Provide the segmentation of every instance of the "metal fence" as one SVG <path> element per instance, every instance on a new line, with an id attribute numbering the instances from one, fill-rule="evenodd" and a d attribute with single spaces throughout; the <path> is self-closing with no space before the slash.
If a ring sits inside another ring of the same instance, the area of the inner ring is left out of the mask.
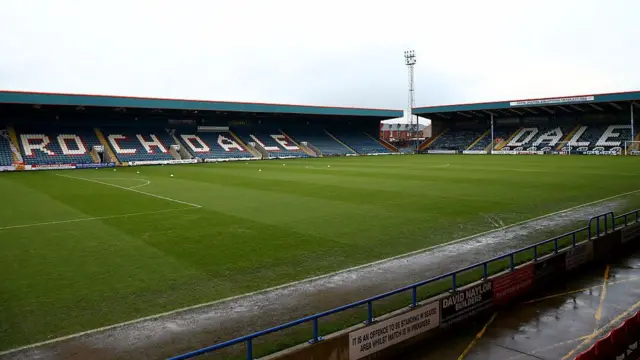
<path id="1" fill-rule="evenodd" d="M 489 275 L 489 265 L 500 261 L 509 260 L 508 269 L 514 270 L 516 263 L 516 256 L 528 252 L 532 252 L 532 258 L 527 260 L 537 261 L 539 257 L 557 253 L 561 250 L 574 247 L 579 240 L 581 235 L 586 235 L 586 240 L 588 241 L 640 221 L 640 208 L 616 217 L 612 211 L 591 218 L 586 226 L 541 242 L 530 245 L 503 255 L 444 274 L 362 300 L 309 316 L 247 335 L 170 358 L 170 360 L 180 360 L 193 358 L 204 354 L 209 353 L 242 343 L 246 345 L 246 359 L 253 360 L 253 343 L 254 339 L 299 325 L 311 322 L 313 327 L 312 337 L 309 343 L 314 343 L 322 340 L 319 329 L 319 319 L 351 309 L 367 305 L 367 317 L 365 323 L 369 324 L 374 321 L 373 312 L 374 302 L 399 294 L 411 292 L 412 298 L 410 307 L 416 307 L 418 303 L 418 289 L 441 280 L 450 279 L 452 283 L 448 291 L 455 291 L 458 286 L 458 274 L 482 268 L 482 278 L 486 279 Z"/>

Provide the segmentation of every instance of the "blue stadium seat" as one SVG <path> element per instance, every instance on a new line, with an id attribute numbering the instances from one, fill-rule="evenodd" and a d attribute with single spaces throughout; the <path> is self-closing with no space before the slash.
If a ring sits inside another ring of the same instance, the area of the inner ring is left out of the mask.
<path id="1" fill-rule="evenodd" d="M 478 150 L 482 151 L 487 150 L 491 143 L 491 135 L 489 134 L 478 141 L 470 150 Z M 515 129 L 512 131 L 506 130 L 502 130 L 494 129 L 494 139 L 497 145 L 502 139 L 502 141 L 507 139 Z"/>
<path id="2" fill-rule="evenodd" d="M 66 127 L 52 129 L 44 127 L 37 127 L 35 128 L 16 128 L 17 133 L 20 144 L 20 149 L 25 163 L 31 165 L 74 164 L 89 164 L 94 162 L 90 152 L 94 146 L 101 144 L 92 128 Z"/>
<path id="3" fill-rule="evenodd" d="M 13 161 L 11 148 L 9 139 L 6 138 L 2 136 L 0 136 L 0 166 L 8 166 L 12 165 Z"/>
<path id="4" fill-rule="evenodd" d="M 465 150 L 487 130 L 456 130 L 450 129 L 428 146 L 428 150 Z M 490 143 L 490 138 L 485 146 L 486 148 Z"/>
<path id="5" fill-rule="evenodd" d="M 580 128 L 577 132 L 567 144 L 566 146 L 573 148 L 571 149 L 586 148 L 590 150 L 598 149 L 610 150 L 614 148 L 619 148 L 624 146 L 625 141 L 631 141 L 632 137 L 630 131 L 630 125 L 620 125 L 589 125 L 581 135 L 580 132 Z M 606 132 L 610 131 L 607 137 L 603 138 Z M 585 146 L 581 143 L 589 143 L 589 146 Z"/>
<path id="6" fill-rule="evenodd" d="M 261 129 L 238 128 L 232 130 L 241 140 L 247 144 L 252 143 L 262 144 L 271 159 L 272 158 L 309 157 L 310 156 L 291 141 L 291 139 L 287 139 L 280 131 L 272 129 Z"/>
<path id="7" fill-rule="evenodd" d="M 381 144 L 381 143 L 364 133 L 340 129 L 341 130 L 332 129 L 327 130 L 334 136 L 360 154 L 388 154 L 393 152 Z"/>
<path id="8" fill-rule="evenodd" d="M 176 135 L 184 147 L 188 151 L 195 157 L 203 159 L 250 159 L 255 157 L 251 153 L 235 141 L 234 137 L 229 132 L 185 132 Z"/>
<path id="9" fill-rule="evenodd" d="M 173 137 L 163 129 L 156 129 L 148 128 L 142 129 L 120 128 L 102 128 L 103 135 L 107 140 L 111 148 L 121 162 L 140 161 L 150 161 L 173 160 L 174 158 L 169 151 L 171 145 L 176 145 Z"/>
<path id="10" fill-rule="evenodd" d="M 308 126 L 310 127 L 289 128 L 284 130 L 286 133 L 298 142 L 306 142 L 310 144 L 322 153 L 323 156 L 332 156 L 353 154 L 353 151 L 341 144 L 328 135 L 324 129 L 320 127 Z"/>
<path id="11" fill-rule="evenodd" d="M 569 126 L 529 126 L 523 127 L 507 142 L 503 148 L 503 150 L 546 150 L 544 149 L 554 150 L 560 145 L 575 126 L 567 125 Z"/>

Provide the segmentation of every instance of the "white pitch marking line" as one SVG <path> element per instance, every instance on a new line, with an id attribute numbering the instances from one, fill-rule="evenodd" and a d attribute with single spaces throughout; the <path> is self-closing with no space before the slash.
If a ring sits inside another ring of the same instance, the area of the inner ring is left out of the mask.
<path id="1" fill-rule="evenodd" d="M 73 219 L 47 222 L 27 224 L 8 226 L 4 227 L 0 227 L 0 231 L 5 230 L 31 227 L 70 223 L 88 221 L 100 220 L 118 218 L 124 217 L 144 215 L 175 211 L 191 209 L 189 208 L 183 208 L 181 209 L 168 209 L 155 211 L 134 213 L 115 215 L 97 217 Z"/>
<path id="2" fill-rule="evenodd" d="M 67 340 L 98 332 L 144 321 L 151 320 L 181 312 L 200 308 L 238 299 L 257 295 L 307 282 L 313 281 L 364 268 L 380 264 L 424 252 L 430 250 L 436 249 L 454 244 L 476 237 L 518 226 L 523 224 L 563 213 L 587 206 L 632 194 L 640 192 L 640 189 L 623 193 L 576 206 L 525 220 L 497 229 L 490 230 L 458 239 L 445 243 L 436 245 L 369 263 L 293 282 L 288 283 L 252 292 L 185 307 L 176 309 L 162 313 L 156 314 L 102 327 L 85 331 L 16 348 L 0 352 L 0 356 L 45 345 Z"/>
<path id="3" fill-rule="evenodd" d="M 144 181 L 147 183 L 142 184 L 129 187 L 129 189 L 134 189 L 149 185 L 152 182 L 148 180 L 139 179 L 135 179 L 138 180 Z"/>
<path id="4" fill-rule="evenodd" d="M 130 186 L 127 188 L 132 189 L 133 189 L 145 186 L 150 184 L 152 182 L 150 181 L 145 179 L 135 178 L 131 178 L 111 177 L 107 177 L 103 178 L 91 178 L 94 180 L 125 180 L 142 181 L 146 183 L 138 185 Z"/>
<path id="5" fill-rule="evenodd" d="M 121 186 L 100 181 L 91 179 L 72 176 L 59 174 L 56 174 L 56 176 L 64 177 L 74 179 L 87 181 L 96 183 L 121 189 L 130 191 L 165 200 L 187 205 L 197 208 L 201 208 L 203 206 L 195 204 L 158 195 L 134 189 Z"/>

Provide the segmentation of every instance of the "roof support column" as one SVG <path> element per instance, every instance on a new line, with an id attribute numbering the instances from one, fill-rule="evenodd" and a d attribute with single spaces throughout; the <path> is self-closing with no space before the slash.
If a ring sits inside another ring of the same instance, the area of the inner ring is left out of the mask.
<path id="1" fill-rule="evenodd" d="M 492 154 L 495 146 L 494 139 L 494 117 L 493 113 L 490 113 L 491 129 L 491 145 L 489 153 Z"/>
<path id="2" fill-rule="evenodd" d="M 635 137 L 634 118 L 634 102 L 631 102 L 630 105 L 630 116 L 631 134 L 631 141 L 634 141 Z"/>

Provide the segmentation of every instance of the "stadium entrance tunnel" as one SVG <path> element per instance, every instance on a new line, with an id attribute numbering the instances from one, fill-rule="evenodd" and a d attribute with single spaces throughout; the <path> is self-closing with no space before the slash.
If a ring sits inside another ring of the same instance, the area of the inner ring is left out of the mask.
<path id="1" fill-rule="evenodd" d="M 622 228 L 616 225 L 616 230 L 598 228 L 597 232 L 600 236 L 539 258 L 534 262 L 528 262 L 453 291 L 419 302 L 416 306 L 400 310 L 381 317 L 368 324 L 359 325 L 331 335 L 312 344 L 305 344 L 265 357 L 270 360 L 333 359 L 337 360 L 384 359 L 430 360 L 441 359 L 573 359 L 594 344 L 609 343 L 610 332 L 628 319 L 640 316 L 640 271 L 640 222 Z M 626 342 L 614 351 L 625 352 L 629 346 L 640 340 L 640 331 L 637 336 L 624 338 Z"/>

